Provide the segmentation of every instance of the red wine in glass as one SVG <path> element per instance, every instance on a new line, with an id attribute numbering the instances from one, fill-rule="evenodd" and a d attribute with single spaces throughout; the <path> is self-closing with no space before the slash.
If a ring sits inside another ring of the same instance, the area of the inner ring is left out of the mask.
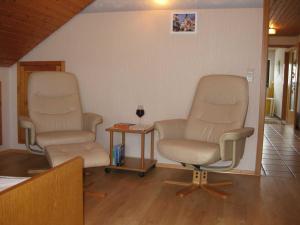
<path id="1" fill-rule="evenodd" d="M 139 124 L 141 124 L 141 117 L 143 117 L 145 113 L 144 109 L 142 105 L 138 105 L 136 112 L 136 114 L 140 119 Z"/>

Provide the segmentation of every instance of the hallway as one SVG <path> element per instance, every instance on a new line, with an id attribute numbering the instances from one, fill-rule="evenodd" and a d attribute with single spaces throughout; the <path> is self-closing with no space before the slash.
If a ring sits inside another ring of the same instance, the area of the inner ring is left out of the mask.
<path id="1" fill-rule="evenodd" d="M 300 179 L 300 131 L 294 130 L 291 126 L 279 124 L 265 124 L 264 138 L 262 166 L 262 175 L 271 176 L 283 177 Z"/>

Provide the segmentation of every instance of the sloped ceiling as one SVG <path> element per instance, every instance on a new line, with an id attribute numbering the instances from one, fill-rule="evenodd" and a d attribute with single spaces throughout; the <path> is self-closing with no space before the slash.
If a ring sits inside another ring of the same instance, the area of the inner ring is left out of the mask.
<path id="1" fill-rule="evenodd" d="M 277 30 L 277 34 L 275 35 L 282 36 L 296 36 L 300 34 L 300 0 L 270 0 L 270 23 L 271 25 L 272 23 Z"/>
<path id="2" fill-rule="evenodd" d="M 0 0 L 0 66 L 9 66 L 13 64 L 32 49 L 38 44 L 68 21 L 94 0 L 47 0 L 49 1 L 41 0 Z"/>

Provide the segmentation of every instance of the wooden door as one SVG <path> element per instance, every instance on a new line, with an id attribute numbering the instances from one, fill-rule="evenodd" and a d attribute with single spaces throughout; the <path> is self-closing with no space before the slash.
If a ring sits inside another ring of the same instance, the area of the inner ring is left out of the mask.
<path id="1" fill-rule="evenodd" d="M 3 143 L 2 136 L 2 94 L 1 81 L 0 84 L 0 145 L 4 144 Z"/>
<path id="2" fill-rule="evenodd" d="M 18 65 L 18 73 L 17 88 L 18 94 L 17 92 L 18 102 L 18 117 L 21 116 L 28 116 L 28 108 L 27 93 L 28 79 L 30 75 L 32 72 L 41 71 L 65 71 L 65 65 L 64 61 L 34 61 L 30 62 L 19 62 Z M 19 127 L 19 124 L 18 126 L 18 141 L 21 145 L 25 143 L 25 130 Z"/>
<path id="3" fill-rule="evenodd" d="M 296 96 L 297 96 L 296 100 L 296 104 L 295 109 L 296 107 L 295 118 L 296 116 L 295 123 L 295 128 L 298 129 L 300 128 L 300 97 L 299 98 L 300 91 L 299 93 L 300 87 L 299 88 L 300 83 L 299 80 L 300 70 L 299 64 L 300 66 L 300 42 L 297 47 L 297 57 L 296 61 L 297 65 L 296 67 L 297 79 L 298 80 L 297 85 L 297 92 Z"/>
<path id="4" fill-rule="evenodd" d="M 297 105 L 298 77 L 298 52 L 297 48 L 291 48 L 289 51 L 288 75 L 287 95 L 286 114 L 286 123 L 294 126 L 296 125 L 296 109 Z"/>

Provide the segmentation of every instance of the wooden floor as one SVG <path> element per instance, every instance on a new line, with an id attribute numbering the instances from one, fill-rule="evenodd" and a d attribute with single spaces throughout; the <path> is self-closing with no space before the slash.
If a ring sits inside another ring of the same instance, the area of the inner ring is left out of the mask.
<path id="1" fill-rule="evenodd" d="M 102 168 L 94 168 L 87 170 L 92 172 L 91 176 L 86 176 L 85 182 L 94 184 L 88 187 L 90 191 L 106 191 L 109 195 L 101 200 L 89 197 L 85 198 L 85 225 L 92 225 L 193 225 L 198 224 L 211 225 L 300 225 L 300 180 L 296 178 L 274 177 L 265 176 L 259 177 L 223 174 L 209 174 L 210 180 L 217 180 L 230 179 L 234 181 L 234 185 L 225 190 L 233 195 L 227 200 L 218 199 L 200 191 L 196 192 L 183 199 L 175 196 L 176 191 L 180 189 L 179 187 L 163 184 L 163 180 L 168 179 L 183 181 L 188 181 L 191 177 L 191 171 L 156 168 L 143 178 L 138 177 L 135 173 L 117 173 L 105 174 Z M 26 175 L 27 169 L 48 168 L 45 157 L 11 152 L 9 153 L 0 153 L 0 175 Z"/>

